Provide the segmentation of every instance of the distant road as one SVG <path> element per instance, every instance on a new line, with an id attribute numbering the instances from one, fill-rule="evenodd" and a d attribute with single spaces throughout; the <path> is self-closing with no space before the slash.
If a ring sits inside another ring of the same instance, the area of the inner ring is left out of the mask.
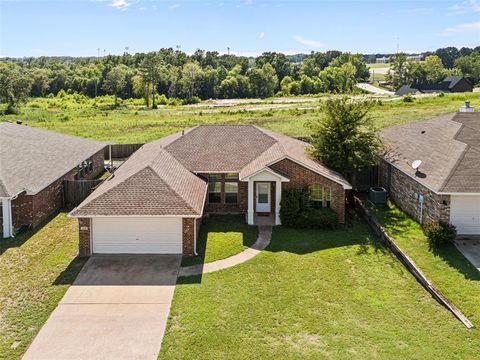
<path id="1" fill-rule="evenodd" d="M 379 88 L 367 83 L 357 83 L 357 85 L 356 86 L 361 89 L 367 91 L 371 93 L 382 95 L 394 95 L 394 92 Z"/>

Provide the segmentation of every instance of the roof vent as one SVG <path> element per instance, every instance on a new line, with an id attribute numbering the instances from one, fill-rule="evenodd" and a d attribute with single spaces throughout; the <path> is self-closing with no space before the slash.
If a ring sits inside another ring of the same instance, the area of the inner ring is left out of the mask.
<path id="1" fill-rule="evenodd" d="M 465 101 L 464 105 L 461 107 L 460 107 L 459 111 L 462 112 L 474 112 L 474 107 L 471 107 L 470 105 L 470 101 Z"/>

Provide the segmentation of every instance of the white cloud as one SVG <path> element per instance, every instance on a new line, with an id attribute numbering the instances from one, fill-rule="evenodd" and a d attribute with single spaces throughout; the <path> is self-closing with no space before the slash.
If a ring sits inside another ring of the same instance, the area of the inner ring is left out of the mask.
<path id="1" fill-rule="evenodd" d="M 261 32 L 259 35 L 259 39 L 263 39 L 265 36 L 265 32 Z"/>
<path id="2" fill-rule="evenodd" d="M 480 30 L 480 22 L 475 22 L 471 23 L 466 23 L 457 25 L 453 27 L 451 27 L 444 29 L 443 33 L 448 34 L 455 33 L 472 31 L 476 30 L 476 31 Z"/>
<path id="3" fill-rule="evenodd" d="M 176 9 L 180 7 L 181 5 L 177 3 L 178 4 L 175 4 L 168 6 L 168 8 L 174 10 L 172 9 Z"/>
<path id="4" fill-rule="evenodd" d="M 459 4 L 453 5 L 450 9 L 449 15 L 461 14 L 465 14 L 475 12 L 480 12 L 480 2 L 477 0 L 467 0 Z"/>
<path id="5" fill-rule="evenodd" d="M 112 0 L 111 4 L 108 5 L 123 11 L 127 10 L 127 8 L 132 4 L 126 0 Z"/>
<path id="6" fill-rule="evenodd" d="M 297 35 L 293 37 L 296 41 L 303 45 L 316 48 L 325 47 L 325 44 L 321 43 L 320 41 L 309 39 L 304 38 L 301 36 Z"/>

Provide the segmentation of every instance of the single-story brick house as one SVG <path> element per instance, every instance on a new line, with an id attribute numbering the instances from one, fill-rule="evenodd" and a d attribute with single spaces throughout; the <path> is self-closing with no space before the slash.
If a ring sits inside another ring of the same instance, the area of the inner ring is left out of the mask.
<path id="1" fill-rule="evenodd" d="M 274 224 L 280 224 L 279 212 L 282 190 L 310 186 L 312 201 L 317 206 L 330 207 L 338 214 L 340 223 L 345 221 L 345 189 L 351 189 L 350 184 L 340 175 L 314 160 L 305 152 L 309 144 L 268 130 L 248 125 L 201 125 L 147 144 L 135 153 L 69 215 L 79 218 L 79 255 L 88 257 L 93 253 L 176 253 L 190 256 L 196 253 L 196 239 L 202 215 L 216 213 L 235 213 L 244 214 L 248 224 L 254 224 L 260 215 L 268 216 Z"/>
<path id="2" fill-rule="evenodd" d="M 449 222 L 456 226 L 459 235 L 480 235 L 480 112 L 460 112 L 441 116 L 428 120 L 396 126 L 384 130 L 381 135 L 386 147 L 379 169 L 380 184 L 388 190 L 391 198 L 405 211 L 421 223 L 428 220 Z M 412 163 L 418 159 L 422 163 L 416 170 L 412 167 Z"/>
<path id="3" fill-rule="evenodd" d="M 0 227 L 4 238 L 13 236 L 17 230 L 23 226 L 31 228 L 37 227 L 60 209 L 63 204 L 63 179 L 92 179 L 104 171 L 104 153 L 105 143 L 61 134 L 24 125 L 7 122 L 2 122 L 0 126 L 0 198 L 2 205 L 0 209 Z"/>

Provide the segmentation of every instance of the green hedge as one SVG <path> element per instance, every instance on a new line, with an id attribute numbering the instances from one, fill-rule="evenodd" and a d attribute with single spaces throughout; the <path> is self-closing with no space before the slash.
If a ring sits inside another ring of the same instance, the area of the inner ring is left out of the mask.
<path id="1" fill-rule="evenodd" d="M 333 229 L 337 227 L 338 223 L 338 216 L 331 208 L 314 209 L 309 206 L 309 192 L 307 188 L 301 190 L 297 189 L 286 190 L 282 195 L 280 214 L 280 218 L 283 225 L 294 228 L 312 228 L 310 229 L 320 228 Z"/>

